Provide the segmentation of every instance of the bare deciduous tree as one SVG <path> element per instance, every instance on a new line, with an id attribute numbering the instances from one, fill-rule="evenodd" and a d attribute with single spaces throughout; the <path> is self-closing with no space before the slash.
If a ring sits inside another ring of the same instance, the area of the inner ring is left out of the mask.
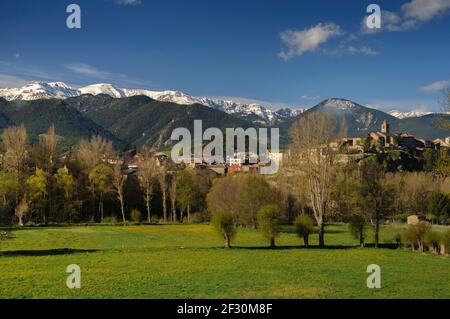
<path id="1" fill-rule="evenodd" d="M 6 168 L 11 171 L 15 174 L 18 184 L 18 185 L 22 185 L 22 181 L 23 173 L 24 163 L 27 157 L 28 142 L 26 129 L 24 125 L 20 125 L 22 126 L 18 126 L 7 128 L 3 131 L 2 137 L 3 145 L 6 151 L 4 160 Z"/>
<path id="2" fill-rule="evenodd" d="M 171 204 L 172 216 L 172 222 L 176 222 L 177 219 L 176 214 L 176 205 L 177 187 L 177 183 L 176 172 L 173 172 L 170 176 L 169 191 L 169 195 Z"/>
<path id="3" fill-rule="evenodd" d="M 124 191 L 124 186 L 128 176 L 123 174 L 121 164 L 116 164 L 113 169 L 113 173 L 112 184 L 114 190 L 120 203 L 122 217 L 123 223 L 126 223 L 124 204 L 125 204 Z"/>
<path id="4" fill-rule="evenodd" d="M 48 129 L 47 133 L 40 135 L 40 147 L 44 156 L 45 164 L 45 170 L 50 171 L 56 161 L 57 155 L 57 138 L 55 128 L 53 124 Z"/>
<path id="5" fill-rule="evenodd" d="M 168 182 L 167 177 L 168 173 L 167 172 L 167 168 L 163 165 L 161 166 L 160 166 L 157 172 L 157 177 L 159 185 L 161 190 L 162 196 L 163 216 L 164 223 L 168 222 L 167 221 L 167 198 Z"/>
<path id="6" fill-rule="evenodd" d="M 319 231 L 319 246 L 324 248 L 324 232 L 325 220 L 328 213 L 331 192 L 335 167 L 335 153 L 330 145 L 334 135 L 336 126 L 332 117 L 329 113 L 321 112 L 314 112 L 305 115 L 294 125 L 291 132 L 292 142 L 289 152 L 288 166 L 297 178 L 305 180 L 305 190 L 309 198 L 310 203 Z M 300 185 L 303 183 L 295 183 L 294 184 Z"/>
<path id="7" fill-rule="evenodd" d="M 80 143 L 76 152 L 76 157 L 85 167 L 89 171 L 91 170 L 98 164 L 105 161 L 113 155 L 113 150 L 112 143 L 104 139 L 100 136 L 94 136 L 88 141 L 83 139 Z"/>
<path id="8" fill-rule="evenodd" d="M 18 219 L 18 224 L 19 226 L 23 226 L 23 218 L 28 210 L 28 204 L 24 197 L 19 203 L 15 209 L 15 215 Z"/>
<path id="9" fill-rule="evenodd" d="M 151 223 L 151 202 L 153 195 L 153 181 L 156 175 L 156 162 L 151 151 L 145 148 L 142 151 L 143 158 L 139 168 L 139 172 L 138 174 L 140 183 L 142 188 L 144 192 L 144 200 L 146 205 L 148 222 Z"/>

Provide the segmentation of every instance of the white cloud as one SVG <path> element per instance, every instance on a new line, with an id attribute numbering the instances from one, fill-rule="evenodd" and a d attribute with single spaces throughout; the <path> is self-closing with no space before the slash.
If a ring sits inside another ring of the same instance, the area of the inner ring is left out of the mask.
<path id="1" fill-rule="evenodd" d="M 384 31 L 393 32 L 398 32 L 407 31 L 418 28 L 423 23 L 439 16 L 447 12 L 450 8 L 450 0 L 413 0 L 402 5 L 400 13 L 393 12 L 385 10 L 382 10 L 381 15 L 381 29 L 370 29 L 367 27 L 366 20 L 368 16 L 365 16 L 361 24 L 361 33 L 366 34 L 372 34 Z"/>
<path id="2" fill-rule="evenodd" d="M 328 41 L 329 39 L 343 35 L 344 33 L 339 26 L 333 23 L 320 23 L 315 26 L 302 30 L 288 30 L 281 33 L 280 36 L 282 43 L 285 47 L 278 55 L 283 59 L 288 60 L 296 56 L 300 56 L 307 52 L 314 52 L 318 50 L 322 44 Z"/>
<path id="3" fill-rule="evenodd" d="M 315 96 L 302 95 L 300 98 L 300 99 L 305 100 L 309 100 L 313 101 L 317 100 L 321 98 L 319 95 Z"/>
<path id="4" fill-rule="evenodd" d="M 411 19 L 404 19 L 398 14 L 394 12 L 383 10 L 381 13 L 381 29 L 375 29 L 377 28 L 372 29 L 368 28 L 366 23 L 367 15 L 361 23 L 361 33 L 366 34 L 372 34 L 377 33 L 383 31 L 396 32 L 407 31 L 418 27 L 419 23 L 417 20 Z"/>
<path id="5" fill-rule="evenodd" d="M 20 54 L 19 53 L 15 53 L 14 56 L 17 60 L 18 59 L 20 58 Z"/>
<path id="6" fill-rule="evenodd" d="M 99 69 L 99 68 L 83 63 L 76 62 L 78 63 L 73 63 L 65 65 L 65 68 L 79 76 L 86 78 L 103 81 L 108 81 L 116 83 L 121 83 L 131 85 L 139 85 L 147 83 L 130 77 L 124 74 L 111 72 Z"/>
<path id="7" fill-rule="evenodd" d="M 81 75 L 88 77 L 100 79 L 105 79 L 110 78 L 113 74 L 109 72 L 103 71 L 97 68 L 84 63 L 72 63 L 74 64 L 70 64 L 66 65 L 66 68 L 75 73 Z"/>
<path id="8" fill-rule="evenodd" d="M 116 3 L 120 5 L 135 5 L 140 4 L 140 1 L 138 0 L 115 0 Z"/>
<path id="9" fill-rule="evenodd" d="M 446 81 L 442 80 L 444 81 L 438 81 L 422 87 L 419 89 L 423 92 L 428 93 L 432 93 L 437 91 L 441 91 L 449 87 L 450 87 L 450 81 Z"/>
<path id="10" fill-rule="evenodd" d="M 0 74 L 0 88 L 4 88 L 19 87 L 24 85 L 30 81 L 23 78 L 11 75 L 4 74 Z"/>
<path id="11" fill-rule="evenodd" d="M 445 13 L 446 11 L 450 9 L 450 0 L 413 0 L 409 3 L 407 3 L 402 6 L 401 9 L 405 17 L 415 19 L 422 21 L 427 21 L 435 17 Z"/>

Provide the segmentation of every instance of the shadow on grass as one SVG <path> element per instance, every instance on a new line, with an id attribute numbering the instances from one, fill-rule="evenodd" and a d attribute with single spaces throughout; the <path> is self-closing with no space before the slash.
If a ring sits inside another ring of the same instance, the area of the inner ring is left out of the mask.
<path id="1" fill-rule="evenodd" d="M 231 249 L 240 250 L 339 250 L 356 249 L 360 248 L 361 249 L 366 249 L 370 248 L 373 249 L 375 248 L 374 244 L 366 244 L 365 248 L 361 248 L 360 245 L 327 245 L 324 247 L 320 247 L 316 245 L 307 247 L 303 246 L 304 245 L 278 246 L 272 248 L 268 246 L 258 246 L 252 247 L 236 246 L 232 246 Z M 393 243 L 386 243 L 382 244 L 379 244 L 378 249 L 389 249 L 394 250 L 398 249 L 398 245 Z"/>
<path id="2" fill-rule="evenodd" d="M 26 250 L 8 251 L 0 252 L 0 256 L 42 256 L 63 255 L 67 255 L 81 253 L 89 253 L 96 252 L 99 250 L 93 249 L 79 249 L 61 248 L 61 249 L 39 250 Z"/>
<path id="3" fill-rule="evenodd" d="M 266 246 L 245 247 L 241 246 L 232 246 L 231 249 L 240 250 L 299 250 L 315 250 L 319 249 L 326 250 L 341 250 L 358 248 L 360 246 L 354 245 L 328 245 L 324 247 L 314 246 L 304 247 L 306 246 L 301 245 L 297 245 L 295 246 L 277 246 L 273 248 Z"/>
<path id="4" fill-rule="evenodd" d="M 394 243 L 380 243 L 378 246 L 379 249 L 390 249 L 395 250 L 399 248 L 398 244 Z M 375 248 L 375 245 L 373 244 L 366 244 L 365 247 L 368 248 Z"/>

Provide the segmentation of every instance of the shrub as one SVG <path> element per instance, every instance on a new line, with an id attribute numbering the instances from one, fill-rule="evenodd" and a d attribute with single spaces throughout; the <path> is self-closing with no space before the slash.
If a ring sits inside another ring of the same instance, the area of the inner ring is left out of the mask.
<path id="1" fill-rule="evenodd" d="M 394 239 L 398 247 L 400 247 L 402 244 L 402 237 L 400 233 L 396 233 L 394 236 Z"/>
<path id="2" fill-rule="evenodd" d="M 233 218 L 231 214 L 226 212 L 218 212 L 213 215 L 212 224 L 214 227 L 223 238 L 225 243 L 225 248 L 230 248 L 231 246 L 231 242 L 233 238 L 235 235 L 235 228 Z"/>
<path id="3" fill-rule="evenodd" d="M 309 236 L 314 230 L 314 222 L 309 216 L 305 214 L 301 214 L 295 219 L 294 224 L 297 235 L 301 238 L 303 238 L 304 243 L 305 247 L 309 247 Z"/>
<path id="4" fill-rule="evenodd" d="M 8 232 L 4 231 L 0 231 L 0 240 L 6 240 L 10 238 L 10 234 Z"/>
<path id="5" fill-rule="evenodd" d="M 365 240 L 367 229 L 368 223 L 366 217 L 361 215 L 355 214 L 350 218 L 349 223 L 349 229 L 354 238 L 358 239 L 362 248 L 365 246 Z"/>
<path id="6" fill-rule="evenodd" d="M 426 246 L 427 246 L 429 250 L 439 254 L 440 252 L 440 246 L 441 238 L 440 234 L 436 232 L 431 230 L 432 231 L 427 232 L 424 238 L 424 242 Z"/>
<path id="7" fill-rule="evenodd" d="M 205 222 L 205 219 L 202 213 L 198 212 L 195 212 L 190 214 L 190 222 L 196 224 Z"/>
<path id="8" fill-rule="evenodd" d="M 427 233 L 431 230 L 431 226 L 429 223 L 425 222 L 419 222 L 418 224 L 414 225 L 410 225 L 406 230 L 403 235 L 404 239 L 404 242 L 409 244 L 413 250 L 417 249 L 422 252 L 424 251 L 424 239 Z"/>
<path id="9" fill-rule="evenodd" d="M 139 223 L 141 221 L 141 217 L 142 215 L 140 211 L 136 209 L 132 209 L 132 210 L 130 214 L 131 220 L 134 222 Z"/>
<path id="10" fill-rule="evenodd" d="M 0 242 L 11 238 L 10 234 L 8 233 L 10 232 L 4 231 L 0 231 Z M 0 247 L 1 249 L 1 245 Z"/>
<path id="11" fill-rule="evenodd" d="M 262 207 L 258 213 L 258 223 L 264 237 L 269 239 L 271 248 L 275 248 L 275 239 L 279 234 L 279 230 L 281 222 L 282 214 L 282 209 L 277 205 L 271 204 Z"/>
<path id="12" fill-rule="evenodd" d="M 110 216 L 112 217 L 106 217 L 103 219 L 103 223 L 108 224 L 115 225 L 117 224 L 117 220 L 115 216 Z"/>
<path id="13" fill-rule="evenodd" d="M 450 255 L 450 230 L 449 230 L 441 236 L 441 243 L 444 247 L 444 253 L 448 255 Z"/>

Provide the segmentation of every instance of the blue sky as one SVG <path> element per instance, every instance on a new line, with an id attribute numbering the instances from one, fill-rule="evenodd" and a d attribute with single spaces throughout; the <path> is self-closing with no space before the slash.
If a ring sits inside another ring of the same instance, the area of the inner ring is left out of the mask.
<path id="1" fill-rule="evenodd" d="M 265 101 L 278 106 L 311 106 L 326 98 L 340 97 L 385 110 L 405 110 L 420 109 L 437 110 L 442 88 L 450 83 L 450 0 L 399 0 L 379 1 L 349 0 L 344 1 L 254 0 L 104 0 L 38 1 L 16 0 L 0 2 L 0 87 L 18 86 L 29 80 L 62 81 L 78 86 L 102 82 L 112 83 L 124 87 L 181 90 L 196 96 L 216 96 Z M 370 32 L 362 26 L 369 3 L 377 3 L 382 8 L 382 28 L 377 32 Z M 75 2 L 81 6 L 81 29 L 67 29 L 66 24 L 66 6 Z"/>

